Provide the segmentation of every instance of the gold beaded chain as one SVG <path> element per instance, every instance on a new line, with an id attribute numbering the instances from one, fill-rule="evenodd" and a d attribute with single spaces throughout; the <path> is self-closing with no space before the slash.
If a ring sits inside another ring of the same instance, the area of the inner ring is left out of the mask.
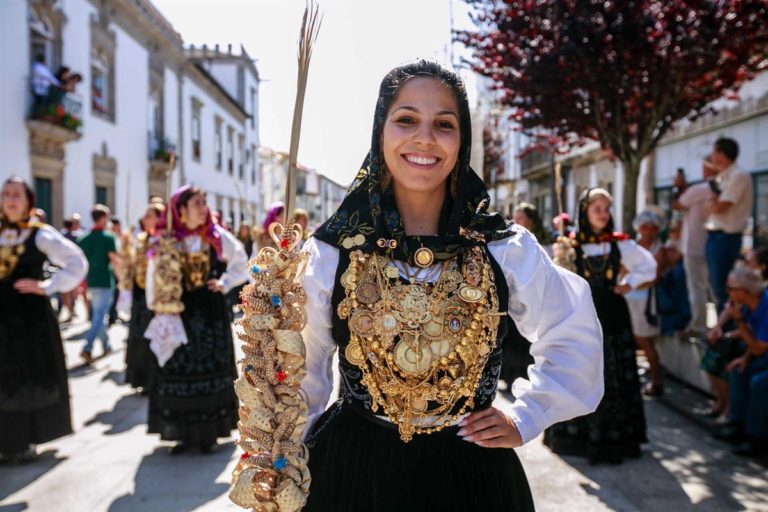
<path id="1" fill-rule="evenodd" d="M 372 399 L 371 412 L 381 410 L 398 427 L 401 439 L 408 443 L 415 433 L 430 433 L 437 432 L 450 425 L 474 406 L 474 395 L 489 356 L 495 347 L 499 320 L 498 301 L 492 268 L 482 249 L 475 247 L 468 251 L 460 270 L 455 259 L 440 263 L 437 272 L 427 272 L 427 279 L 418 280 L 405 269 L 410 281 L 404 284 L 400 279 L 400 272 L 387 257 L 355 250 L 351 253 L 349 266 L 340 279 L 346 295 L 337 309 L 340 319 L 348 319 L 351 337 L 344 354 L 347 360 L 362 371 L 361 381 L 366 387 Z M 464 400 L 458 411 L 450 414 L 460 400 Z M 425 281 L 436 276 L 433 283 Z"/>

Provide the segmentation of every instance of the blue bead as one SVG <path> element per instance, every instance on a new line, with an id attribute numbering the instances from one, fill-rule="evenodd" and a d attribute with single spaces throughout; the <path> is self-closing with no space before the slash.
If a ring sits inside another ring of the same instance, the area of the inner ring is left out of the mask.
<path id="1" fill-rule="evenodd" d="M 253 366 L 249 364 L 245 366 L 245 371 L 249 372 L 253 370 Z"/>
<path id="2" fill-rule="evenodd" d="M 272 305 L 275 307 L 279 307 L 281 304 L 281 300 L 279 296 L 278 295 L 274 295 L 271 297 Z"/>
<path id="3" fill-rule="evenodd" d="M 288 462 L 286 458 L 282 457 L 279 457 L 279 458 L 275 460 L 273 464 L 273 468 L 277 470 L 282 470 L 286 467 Z"/>
<path id="4" fill-rule="evenodd" d="M 260 269 L 258 265 L 252 265 L 251 270 L 254 274 L 258 274 L 260 271 Z"/>

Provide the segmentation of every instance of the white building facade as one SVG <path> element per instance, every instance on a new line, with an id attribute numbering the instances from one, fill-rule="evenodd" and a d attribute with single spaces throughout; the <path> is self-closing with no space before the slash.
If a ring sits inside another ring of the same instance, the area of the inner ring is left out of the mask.
<path id="1" fill-rule="evenodd" d="M 309 216 L 309 223 L 310 229 L 317 227 L 330 217 L 340 204 L 346 193 L 348 186 L 341 185 L 313 169 L 299 163 L 297 167 L 296 186 L 296 207 L 306 210 Z M 285 201 L 286 184 L 288 169 L 288 153 L 263 147 L 259 149 L 260 155 L 261 192 L 260 203 L 263 207 L 259 212 L 258 216 L 259 220 L 263 220 L 270 205 Z"/>
<path id="2" fill-rule="evenodd" d="M 17 174 L 32 183 L 38 196 L 38 206 L 46 210 L 51 223 L 56 226 L 76 211 L 89 223 L 87 213 L 95 202 L 107 204 L 124 223 L 135 224 L 151 194 L 166 197 L 165 174 L 171 152 L 177 157 L 171 187 L 187 182 L 207 191 L 210 206 L 231 223 L 254 218 L 258 207 L 259 173 L 258 72 L 245 49 L 185 48 L 181 37 L 148 0 L 6 0 L 0 3 L 0 44 L 3 66 L 2 94 L 5 101 L 0 104 L 0 148 L 4 156 L 0 179 Z M 41 53 L 52 72 L 64 65 L 83 76 L 76 89 L 43 109 L 34 108 L 30 85 L 31 65 Z"/>

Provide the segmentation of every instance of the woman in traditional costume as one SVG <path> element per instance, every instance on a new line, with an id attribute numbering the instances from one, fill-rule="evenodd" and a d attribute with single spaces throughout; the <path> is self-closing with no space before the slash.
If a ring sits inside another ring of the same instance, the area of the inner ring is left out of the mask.
<path id="1" fill-rule="evenodd" d="M 550 424 L 593 411 L 602 396 L 601 340 L 599 326 L 585 281 L 554 265 L 527 231 L 508 225 L 500 215 L 486 213 L 489 198 L 481 180 L 469 166 L 471 138 L 470 117 L 465 88 L 458 75 L 433 62 L 422 60 L 393 69 L 383 80 L 375 113 L 371 150 L 340 208 L 305 244 L 309 259 L 304 281 L 308 322 L 304 330 L 307 370 L 302 386 L 309 403 L 307 442 L 312 480 L 306 511 L 442 511 L 534 510 L 525 473 L 513 449 L 535 438 Z M 517 380 L 513 391 L 517 399 L 507 414 L 492 406 L 503 357 L 500 344 L 512 321 L 529 341 L 536 362 L 529 370 L 530 381 Z M 338 348 L 342 398 L 325 410 L 332 390 L 331 360 Z"/>
<path id="2" fill-rule="evenodd" d="M 656 261 L 652 255 L 623 233 L 615 233 L 611 212 L 612 197 L 605 189 L 596 188 L 586 191 L 580 202 L 578 230 L 575 234 L 574 244 L 576 272 L 589 282 L 593 299 L 603 331 L 604 397 L 594 413 L 554 425 L 545 432 L 544 442 L 557 454 L 585 456 L 592 463 L 606 462 L 619 464 L 625 457 L 640 457 L 642 443 L 646 442 L 646 426 L 635 354 L 635 347 L 629 310 L 624 294 L 656 279 Z"/>
<path id="3" fill-rule="evenodd" d="M 72 432 L 67 375 L 60 329 L 49 298 L 54 293 L 71 291 L 84 279 L 87 272 L 87 262 L 81 250 L 52 227 L 29 217 L 34 203 L 34 194 L 29 185 L 20 178 L 12 177 L 2 185 L 2 215 L 0 229 L 0 345 L 0 459 L 24 460 L 35 456 L 35 444 L 51 441 Z M 46 260 L 60 268 L 48 279 L 44 279 L 43 267 Z"/>
<path id="4" fill-rule="evenodd" d="M 148 205 L 141 219 L 141 231 L 136 237 L 131 264 L 131 317 L 128 329 L 128 337 L 126 351 L 126 381 L 134 388 L 141 388 L 143 394 L 147 394 L 151 386 L 156 360 L 149 347 L 150 342 L 144 335 L 153 315 L 152 311 L 148 307 L 146 299 L 146 276 L 149 258 L 153 250 L 157 247 L 158 237 L 158 227 L 162 220 L 165 209 L 164 204 L 157 202 L 153 202 Z"/>
<path id="5" fill-rule="evenodd" d="M 182 300 L 184 307 L 181 317 L 188 342 L 178 346 L 167 361 L 160 361 L 149 397 L 148 432 L 160 434 L 162 440 L 179 441 L 170 453 L 180 453 L 192 447 L 199 447 L 202 452 L 207 453 L 215 449 L 217 437 L 227 437 L 237 424 L 237 400 L 232 384 L 236 374 L 230 309 L 225 296 L 226 292 L 247 280 L 247 258 L 242 245 L 234 235 L 213 222 L 204 192 L 197 187 L 183 186 L 171 198 L 173 230 L 181 260 L 183 291 Z"/>

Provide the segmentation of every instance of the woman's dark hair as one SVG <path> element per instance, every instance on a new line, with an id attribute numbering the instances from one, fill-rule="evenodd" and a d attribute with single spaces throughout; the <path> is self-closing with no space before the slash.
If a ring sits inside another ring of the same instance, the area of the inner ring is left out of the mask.
<path id="1" fill-rule="evenodd" d="M 546 244 L 551 243 L 551 235 L 545 227 L 537 208 L 532 204 L 523 202 L 517 206 L 516 210 L 522 211 L 532 222 L 532 227 L 531 231 L 537 239 L 540 244 Z"/>
<path id="2" fill-rule="evenodd" d="M 435 61 L 423 59 L 415 61 L 396 67 L 385 76 L 381 84 L 374 119 L 374 132 L 372 136 L 372 145 L 374 156 L 381 156 L 381 137 L 386 118 L 390 108 L 400 90 L 411 78 L 431 78 L 439 81 L 450 89 L 455 96 L 458 108 L 461 142 L 458 163 L 460 167 L 469 163 L 469 153 L 471 137 L 471 120 L 465 86 L 459 75 Z"/>
<path id="3" fill-rule="evenodd" d="M 59 81 L 63 81 L 64 80 L 64 76 L 65 74 L 71 72 L 70 68 L 66 66 L 61 66 L 58 70 L 55 75 L 55 76 Z"/>
<path id="4" fill-rule="evenodd" d="M 192 186 L 187 189 L 178 197 L 176 205 L 176 209 L 179 210 L 182 206 L 186 207 L 190 199 L 196 195 L 201 195 L 205 196 L 205 192 L 199 187 Z"/>
<path id="5" fill-rule="evenodd" d="M 753 250 L 756 263 L 764 268 L 761 272 L 762 277 L 764 280 L 768 280 L 768 245 L 763 245 L 754 248 Z"/>
<path id="6" fill-rule="evenodd" d="M 28 203 L 28 210 L 30 211 L 34 208 L 35 204 L 35 194 L 30 186 L 25 180 L 20 177 L 16 176 L 12 176 L 5 180 L 3 184 L 3 189 L 6 185 L 13 184 L 17 184 L 22 186 Z"/>
<path id="7" fill-rule="evenodd" d="M 717 151 L 723 153 L 731 162 L 736 161 L 739 155 L 739 145 L 735 140 L 730 138 L 723 137 L 718 139 L 717 139 L 714 145 Z"/>

